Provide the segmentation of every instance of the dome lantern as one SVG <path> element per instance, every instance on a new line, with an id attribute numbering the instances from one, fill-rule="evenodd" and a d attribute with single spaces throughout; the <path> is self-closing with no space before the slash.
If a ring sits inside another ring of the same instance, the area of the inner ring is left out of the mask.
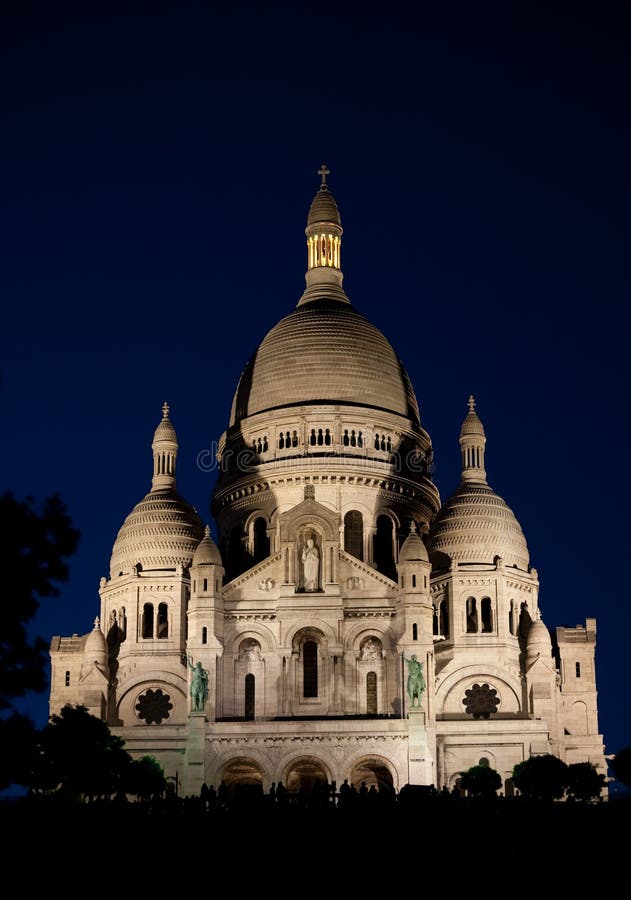
<path id="1" fill-rule="evenodd" d="M 305 232 L 307 236 L 308 266 L 305 277 L 306 287 L 298 306 L 322 298 L 332 299 L 344 303 L 350 302 L 342 286 L 343 276 L 341 269 L 341 238 L 343 233 L 340 214 L 335 200 L 325 179 L 331 172 L 324 163 L 317 171 L 322 180 L 320 187 L 313 200 L 309 210 Z"/>
<path id="2" fill-rule="evenodd" d="M 477 482 L 486 483 L 486 473 L 484 463 L 484 455 L 486 439 L 483 425 L 476 412 L 476 404 L 474 396 L 470 395 L 468 402 L 469 411 L 462 424 L 460 435 L 460 444 L 462 455 L 462 482 Z"/>
<path id="3" fill-rule="evenodd" d="M 152 484 L 152 491 L 174 489 L 176 482 L 175 475 L 178 444 L 175 430 L 169 418 L 170 405 L 165 401 L 162 407 L 163 417 L 155 431 L 152 446 L 154 465 Z"/>

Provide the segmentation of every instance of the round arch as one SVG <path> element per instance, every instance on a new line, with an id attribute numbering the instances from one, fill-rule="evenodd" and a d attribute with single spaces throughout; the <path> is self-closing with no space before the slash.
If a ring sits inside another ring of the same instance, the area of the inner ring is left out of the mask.
<path id="1" fill-rule="evenodd" d="M 300 755 L 291 760 L 284 768 L 281 780 L 290 793 L 312 793 L 317 783 L 324 784 L 330 783 L 333 779 L 329 768 L 322 759 L 311 755 Z"/>
<path id="2" fill-rule="evenodd" d="M 345 635 L 344 642 L 344 650 L 359 650 L 361 642 L 365 637 L 372 635 L 378 636 L 381 640 L 386 652 L 393 652 L 396 648 L 397 639 L 390 626 L 384 626 L 376 622 L 372 624 L 367 624 L 365 620 L 354 623 Z"/>
<path id="3" fill-rule="evenodd" d="M 507 696 L 502 702 L 503 711 L 508 711 L 512 705 L 515 711 L 521 711 L 521 686 L 517 676 L 507 670 L 494 665 L 485 664 L 483 669 L 475 665 L 451 668 L 452 663 L 448 665 L 440 677 L 435 696 L 435 708 L 437 715 L 445 712 L 446 700 L 455 688 L 460 688 L 462 682 L 463 690 L 466 682 L 473 680 L 477 682 L 484 681 L 491 681 L 507 689 Z"/>
<path id="4" fill-rule="evenodd" d="M 374 755 L 356 757 L 350 769 L 349 781 L 358 791 L 363 782 L 369 789 L 373 784 L 380 790 L 391 791 L 397 787 L 397 774 L 389 760 L 383 757 Z"/>
<path id="5" fill-rule="evenodd" d="M 247 638 L 252 638 L 259 641 L 263 652 L 268 651 L 274 651 L 277 649 L 275 636 L 271 630 L 267 626 L 256 623 L 248 623 L 248 626 L 243 631 L 239 631 L 235 628 L 231 628 L 226 635 L 225 644 L 227 651 L 237 654 L 241 641 Z"/>
<path id="6" fill-rule="evenodd" d="M 264 788 L 265 774 L 260 764 L 253 758 L 244 756 L 231 759 L 225 762 L 220 771 L 220 780 L 224 785 L 229 797 L 234 797 L 242 789 L 258 789 L 261 794 Z"/>
<path id="7" fill-rule="evenodd" d="M 322 635 L 327 643 L 332 646 L 337 646 L 337 637 L 331 625 L 323 620 L 315 618 L 309 618 L 308 622 L 303 621 L 292 626 L 286 633 L 284 645 L 290 649 L 293 645 L 297 634 L 302 630 L 320 631 Z"/>

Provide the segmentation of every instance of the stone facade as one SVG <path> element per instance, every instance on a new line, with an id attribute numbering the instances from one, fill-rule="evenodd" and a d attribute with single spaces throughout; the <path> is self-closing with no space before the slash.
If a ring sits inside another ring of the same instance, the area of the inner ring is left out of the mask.
<path id="1" fill-rule="evenodd" d="M 307 286 L 295 309 L 271 330 L 245 368 L 235 394 L 229 427 L 220 440 L 221 470 L 212 502 L 219 540 L 217 546 L 196 512 L 176 491 L 177 438 L 166 403 L 153 439 L 153 488 L 126 518 L 113 548 L 110 577 L 100 579 L 101 614 L 89 636 L 52 639 L 51 714 L 67 703 L 83 703 L 121 735 L 132 754 L 154 754 L 187 794 L 199 791 L 202 784 L 283 783 L 294 791 L 316 780 L 454 786 L 460 772 L 484 759 L 502 775 L 509 792 L 512 766 L 532 754 L 553 752 L 570 762 L 590 759 L 605 773 L 603 742 L 598 730 L 594 660 L 596 621 L 550 633 L 540 618 L 537 571 L 530 566 L 526 539 L 512 511 L 486 482 L 484 430 L 471 397 L 461 432 L 462 482 L 443 506 L 431 477 L 433 452 L 409 378 L 387 339 L 352 307 L 341 283 L 341 216 L 324 179 L 309 212 Z M 411 702 L 408 680 L 412 658 L 422 663 L 425 686 L 420 704 Z M 192 697 L 194 671 L 206 673 L 203 688 Z"/>

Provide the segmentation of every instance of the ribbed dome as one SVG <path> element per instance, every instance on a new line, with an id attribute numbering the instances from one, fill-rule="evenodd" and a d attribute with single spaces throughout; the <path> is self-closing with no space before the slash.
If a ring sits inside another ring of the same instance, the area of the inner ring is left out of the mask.
<path id="1" fill-rule="evenodd" d="M 169 419 L 165 417 L 160 422 L 155 431 L 153 440 L 154 442 L 161 441 L 171 441 L 177 444 L 177 436 L 173 425 Z"/>
<path id="2" fill-rule="evenodd" d="M 118 576 L 120 572 L 127 573 L 139 562 L 143 570 L 172 569 L 178 565 L 189 566 L 195 551 L 203 535 L 203 525 L 195 509 L 172 490 L 154 490 L 138 503 L 127 517 L 117 536 L 113 549 L 110 566 L 112 578 Z"/>
<path id="3" fill-rule="evenodd" d="M 460 436 L 477 435 L 475 436 L 485 437 L 485 433 L 483 425 L 475 410 L 470 410 L 466 416 L 461 427 Z"/>
<path id="4" fill-rule="evenodd" d="M 220 553 L 210 534 L 210 527 L 207 525 L 204 532 L 204 536 L 195 551 L 192 563 L 195 566 L 205 564 L 209 564 L 222 566 L 222 561 Z"/>
<path id="5" fill-rule="evenodd" d="M 432 525 L 430 541 L 430 553 L 442 552 L 459 563 L 480 563 L 493 564 L 495 557 L 500 556 L 507 566 L 514 566 L 527 571 L 529 563 L 529 555 L 525 537 L 515 516 L 504 500 L 500 497 L 485 483 L 465 482 L 442 507 Z"/>
<path id="6" fill-rule="evenodd" d="M 231 416 L 231 425 L 250 415 L 265 410 L 312 403 L 364 405 L 394 412 L 419 422 L 418 405 L 408 376 L 390 344 L 380 331 L 348 304 L 322 298 L 298 307 L 278 323 L 265 337 L 244 371 L 235 394 Z"/>
<path id="7" fill-rule="evenodd" d="M 335 200 L 332 194 L 326 189 L 320 189 L 312 202 L 308 215 L 307 222 L 307 226 L 317 223 L 331 222 L 341 226 L 341 217 Z"/>

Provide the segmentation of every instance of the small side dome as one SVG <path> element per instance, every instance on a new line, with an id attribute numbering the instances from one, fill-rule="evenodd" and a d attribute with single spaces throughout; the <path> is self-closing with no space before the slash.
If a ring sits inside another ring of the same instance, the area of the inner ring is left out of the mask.
<path id="1" fill-rule="evenodd" d="M 197 566 L 203 564 L 208 564 L 222 566 L 223 564 L 219 550 L 212 539 L 210 531 L 210 527 L 207 524 L 205 527 L 204 536 L 198 545 L 193 556 L 192 565 Z"/>
<path id="2" fill-rule="evenodd" d="M 96 662 L 104 666 L 107 664 L 108 654 L 106 639 L 100 627 L 100 619 L 96 617 L 94 623 L 94 628 L 87 638 L 84 647 L 84 660 L 88 663 L 92 663 Z"/>
<path id="3" fill-rule="evenodd" d="M 549 658 L 552 653 L 552 647 L 550 634 L 542 619 L 538 613 L 536 618 L 532 621 L 528 632 L 527 643 L 527 658 L 532 659 L 539 655 L 545 658 Z"/>
<path id="4" fill-rule="evenodd" d="M 402 546 L 399 555 L 399 563 L 425 562 L 429 562 L 429 558 L 427 550 L 421 538 L 417 532 L 415 523 L 411 522 L 410 532 Z"/>

